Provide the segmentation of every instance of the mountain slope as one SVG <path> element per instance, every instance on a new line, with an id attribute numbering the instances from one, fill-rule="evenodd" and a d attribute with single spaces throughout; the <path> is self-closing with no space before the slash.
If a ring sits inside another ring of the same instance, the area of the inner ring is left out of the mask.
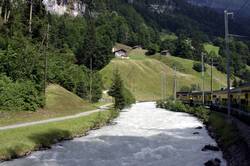
<path id="1" fill-rule="evenodd" d="M 101 71 L 105 88 L 108 89 L 111 84 L 113 70 L 118 69 L 124 82 L 126 87 L 130 89 L 135 96 L 137 100 L 141 101 L 150 100 L 161 99 L 161 89 L 163 72 L 166 77 L 166 82 L 167 96 L 173 95 L 173 89 L 174 73 L 173 66 L 174 64 L 178 67 L 177 78 L 178 91 L 183 86 L 189 86 L 192 84 L 198 84 L 201 88 L 202 82 L 201 73 L 196 72 L 192 68 L 193 61 L 175 57 L 170 56 L 168 57 L 161 57 L 156 55 L 152 58 L 144 56 L 145 50 L 132 50 L 129 54 L 131 58 L 127 60 L 115 59 L 107 66 Z M 226 86 L 226 79 L 225 75 L 213 68 L 214 76 L 214 89 L 219 89 Z M 205 89 L 210 91 L 210 69 L 205 74 Z M 208 69 L 210 67 L 207 65 Z"/>

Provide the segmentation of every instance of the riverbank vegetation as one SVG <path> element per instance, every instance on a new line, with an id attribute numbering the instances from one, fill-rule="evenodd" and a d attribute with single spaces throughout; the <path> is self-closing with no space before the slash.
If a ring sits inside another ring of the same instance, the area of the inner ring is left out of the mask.
<path id="1" fill-rule="evenodd" d="M 172 111 L 179 112 L 183 112 L 191 114 L 197 117 L 205 123 L 207 123 L 209 120 L 209 116 L 210 112 L 209 110 L 202 107 L 191 107 L 188 105 L 183 104 L 181 101 L 175 101 L 168 99 L 170 100 L 167 100 L 157 101 L 157 107 L 160 108 L 166 109 Z"/>
<path id="2" fill-rule="evenodd" d="M 169 110 L 171 111 L 182 112 L 188 113 L 193 115 L 200 119 L 205 124 L 207 129 L 208 129 L 209 133 L 216 141 L 222 150 L 223 152 L 224 157 L 230 165 L 248 165 L 250 161 L 248 157 L 247 157 L 249 152 L 249 148 L 241 134 L 234 123 L 228 121 L 227 116 L 221 113 L 211 111 L 202 107 L 191 107 L 182 103 L 182 102 L 179 101 L 168 100 L 164 101 L 158 101 L 157 103 L 157 107 Z"/>
<path id="3" fill-rule="evenodd" d="M 24 156 L 28 154 L 33 151 L 46 148 L 50 148 L 50 146 L 60 141 L 84 135 L 86 135 L 89 130 L 93 129 L 98 128 L 108 123 L 113 119 L 118 116 L 118 112 L 113 110 L 109 110 L 107 111 L 94 113 L 88 116 L 57 122 L 53 122 L 41 125 L 36 125 L 32 126 L 13 129 L 8 130 L 0 132 L 0 160 L 7 160 Z"/>

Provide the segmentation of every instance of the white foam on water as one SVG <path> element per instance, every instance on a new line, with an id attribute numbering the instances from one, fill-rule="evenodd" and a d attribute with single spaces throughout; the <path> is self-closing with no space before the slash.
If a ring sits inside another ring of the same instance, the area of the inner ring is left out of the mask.
<path id="1" fill-rule="evenodd" d="M 204 126 L 201 130 L 196 130 L 195 127 L 204 125 L 197 119 L 185 113 L 178 113 L 156 108 L 154 103 L 149 102 L 145 103 L 138 103 L 134 105 L 129 109 L 125 109 L 115 121 L 116 125 L 104 127 L 98 130 L 93 131 L 87 136 L 79 138 L 56 145 L 50 150 L 35 152 L 30 156 L 25 158 L 19 159 L 13 161 L 1 163 L 0 166 L 12 166 L 16 165 L 21 166 L 37 165 L 62 166 L 147 166 L 202 166 L 207 161 L 211 159 L 218 158 L 222 161 L 221 165 L 225 166 L 226 162 L 222 157 L 222 152 L 214 152 L 210 151 L 202 152 L 201 150 L 205 145 L 210 144 L 216 145 L 216 143 L 208 134 Z M 197 131 L 201 134 L 195 135 L 192 134 Z"/>

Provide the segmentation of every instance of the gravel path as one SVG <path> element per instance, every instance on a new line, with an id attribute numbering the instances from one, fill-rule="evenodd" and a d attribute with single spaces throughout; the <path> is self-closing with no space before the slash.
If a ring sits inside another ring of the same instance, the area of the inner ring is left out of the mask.
<path id="1" fill-rule="evenodd" d="M 53 118 L 45 120 L 38 121 L 32 122 L 23 123 L 14 125 L 0 127 L 0 131 L 5 130 L 17 128 L 30 126 L 34 125 L 50 123 L 51 122 L 55 122 L 62 121 L 66 120 L 80 117 L 87 116 L 93 113 L 101 111 L 106 111 L 108 106 L 112 105 L 111 104 L 107 104 L 107 105 L 100 106 L 100 108 L 95 110 L 84 112 L 78 114 L 67 116 L 57 118 Z"/>
<path id="2" fill-rule="evenodd" d="M 221 165 L 226 166 L 225 162 L 222 158 L 222 153 L 209 151 L 204 152 L 200 150 L 206 145 L 211 144 L 216 145 L 215 141 L 210 137 L 204 127 L 200 130 L 194 129 L 198 126 L 203 126 L 202 123 L 195 118 L 185 113 L 177 113 L 155 108 L 155 103 L 138 103 L 131 108 L 123 111 L 118 119 L 117 117 L 114 125 L 104 127 L 98 130 L 93 131 L 87 136 L 68 141 L 55 145 L 52 149 L 33 153 L 29 156 L 25 158 L 7 162 L 1 163 L 0 166 L 58 166 L 202 166 L 207 161 L 211 159 L 218 158 L 222 161 Z M 194 132 L 199 132 L 199 135 L 193 135 Z"/>

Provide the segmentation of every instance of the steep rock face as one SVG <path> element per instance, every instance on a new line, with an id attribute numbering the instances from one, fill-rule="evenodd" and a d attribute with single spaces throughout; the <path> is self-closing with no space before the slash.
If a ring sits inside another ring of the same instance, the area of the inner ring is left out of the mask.
<path id="1" fill-rule="evenodd" d="M 176 8 L 176 4 L 174 0 L 148 0 L 144 1 L 138 0 L 128 0 L 129 3 L 133 3 L 138 5 L 138 6 L 140 5 L 145 6 L 152 11 L 157 13 L 160 14 L 167 12 L 171 12 L 172 11 Z"/>
<path id="2" fill-rule="evenodd" d="M 43 0 L 43 1 L 45 5 L 47 10 L 52 13 L 60 15 L 67 14 L 69 14 L 75 16 L 80 15 L 85 12 L 85 5 L 80 2 L 81 1 L 75 0 Z"/>

